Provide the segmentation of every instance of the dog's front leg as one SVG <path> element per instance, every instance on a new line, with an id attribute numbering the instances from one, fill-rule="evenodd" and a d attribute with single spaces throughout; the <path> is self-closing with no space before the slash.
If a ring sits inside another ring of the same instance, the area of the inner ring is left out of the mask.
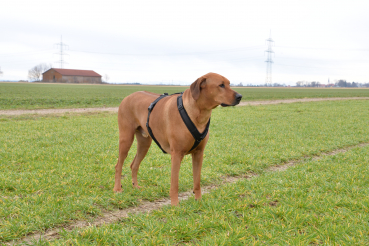
<path id="1" fill-rule="evenodd" d="M 193 177 L 194 188 L 193 191 L 195 195 L 195 199 L 198 200 L 200 200 L 202 195 L 201 194 L 200 179 L 201 181 L 201 171 L 203 160 L 203 156 L 204 150 L 199 150 L 192 153 Z"/>
<path id="2" fill-rule="evenodd" d="M 178 192 L 179 174 L 181 162 L 184 156 L 184 154 L 172 151 L 171 156 L 171 165 L 172 163 L 171 170 L 171 184 L 170 191 L 171 205 L 174 206 L 178 205 L 179 204 L 178 197 Z"/>

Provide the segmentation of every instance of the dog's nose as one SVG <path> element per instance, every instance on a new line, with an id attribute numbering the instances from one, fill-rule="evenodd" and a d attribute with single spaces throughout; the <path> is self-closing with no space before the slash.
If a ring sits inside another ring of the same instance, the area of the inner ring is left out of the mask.
<path id="1" fill-rule="evenodd" d="M 235 97 L 236 101 L 239 103 L 241 100 L 242 99 L 242 95 L 237 93 Z"/>

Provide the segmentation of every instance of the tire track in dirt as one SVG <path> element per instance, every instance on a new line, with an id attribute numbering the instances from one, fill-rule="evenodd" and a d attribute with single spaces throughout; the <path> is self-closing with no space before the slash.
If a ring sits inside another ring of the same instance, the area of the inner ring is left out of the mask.
<path id="1" fill-rule="evenodd" d="M 138 207 L 131 207 L 126 209 L 113 211 L 103 211 L 101 216 L 94 218 L 92 222 L 83 220 L 77 221 L 63 227 L 61 226 L 56 228 L 48 229 L 43 232 L 37 232 L 29 235 L 20 240 L 6 243 L 6 245 L 10 245 L 18 243 L 31 243 L 40 239 L 47 240 L 54 240 L 60 238 L 59 231 L 63 230 L 67 231 L 71 231 L 74 229 L 85 229 L 89 227 L 96 226 L 96 227 L 116 222 L 131 215 L 141 213 L 149 213 L 150 211 L 157 210 L 171 203 L 170 198 L 163 198 L 152 202 L 146 201 L 142 202 Z M 312 156 L 306 156 L 296 160 L 292 160 L 281 165 L 277 165 L 270 167 L 264 171 L 268 172 L 284 171 L 291 167 L 311 160 L 315 161 L 323 158 L 326 156 L 332 156 L 340 153 L 344 153 L 356 147 L 364 147 L 369 145 L 369 143 L 361 143 L 356 145 L 334 150 L 329 152 L 324 152 L 318 155 Z M 227 184 L 231 184 L 243 179 L 249 179 L 260 176 L 259 174 L 249 173 L 233 177 L 229 176 L 223 177 L 223 181 L 222 184 L 215 184 L 202 187 L 201 186 L 202 194 L 206 194 L 219 187 Z M 186 200 L 193 196 L 191 191 L 179 193 L 179 200 L 181 201 Z"/>
<path id="2" fill-rule="evenodd" d="M 99 112 L 117 112 L 119 107 L 104 107 L 102 108 L 78 108 L 56 109 L 43 109 L 21 110 L 0 110 L 0 115 L 14 116 L 18 115 L 29 114 L 37 114 L 41 115 L 52 114 L 75 113 Z M 291 99 L 270 100 L 260 101 L 245 101 L 240 103 L 239 106 L 251 106 L 264 105 L 277 104 L 286 103 L 307 102 L 326 101 L 349 100 L 369 100 L 369 97 L 335 97 L 333 98 L 313 98 Z"/>

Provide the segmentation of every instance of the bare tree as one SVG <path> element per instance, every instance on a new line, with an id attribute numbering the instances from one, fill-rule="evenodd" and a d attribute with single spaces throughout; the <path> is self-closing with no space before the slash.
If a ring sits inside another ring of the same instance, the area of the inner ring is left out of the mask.
<path id="1" fill-rule="evenodd" d="M 41 81 L 42 77 L 42 73 L 50 69 L 52 66 L 51 64 L 41 63 L 40 64 L 35 66 L 28 71 L 28 77 L 30 81 Z"/>
<path id="2" fill-rule="evenodd" d="M 103 82 L 106 82 L 107 83 L 110 78 L 108 75 L 109 74 L 105 74 L 103 77 Z"/>
<path id="3" fill-rule="evenodd" d="M 298 81 L 297 83 L 296 81 L 296 86 L 299 87 L 303 87 L 304 85 L 304 81 Z"/>
<path id="4" fill-rule="evenodd" d="M 348 84 L 346 80 L 341 80 L 343 79 L 339 80 L 335 83 L 336 86 L 343 87 L 348 87 Z"/>

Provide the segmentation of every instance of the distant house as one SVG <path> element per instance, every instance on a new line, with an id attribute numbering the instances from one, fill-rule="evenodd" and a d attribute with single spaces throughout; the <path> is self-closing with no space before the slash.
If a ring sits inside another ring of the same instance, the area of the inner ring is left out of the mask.
<path id="1" fill-rule="evenodd" d="M 70 83 L 80 83 L 101 84 L 102 82 L 102 76 L 99 74 L 91 70 L 84 70 L 66 69 L 52 68 L 42 73 L 43 77 L 42 81 L 45 82 L 49 82 Z"/>

